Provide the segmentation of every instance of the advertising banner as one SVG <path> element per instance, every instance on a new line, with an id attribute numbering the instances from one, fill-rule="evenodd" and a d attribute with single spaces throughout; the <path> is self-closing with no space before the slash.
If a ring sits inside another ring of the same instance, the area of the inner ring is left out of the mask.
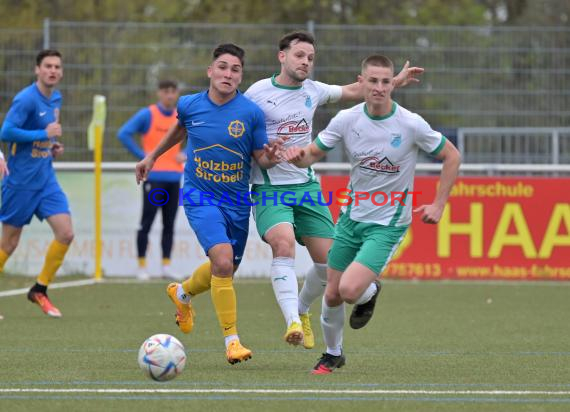
<path id="1" fill-rule="evenodd" d="M 570 178 L 502 178 L 498 177 L 476 178 L 465 177 L 457 179 L 439 225 L 424 224 L 418 214 L 414 214 L 413 222 L 395 258 L 382 276 L 394 278 L 445 279 L 570 280 Z M 437 177 L 416 177 L 414 188 L 418 205 L 431 203 L 436 193 Z M 347 186 L 348 176 L 323 176 L 321 180 L 325 196 Z M 340 206 L 334 200 L 330 206 L 336 220 Z"/>
<path id="2" fill-rule="evenodd" d="M 384 273 L 383 277 L 405 279 L 463 279 L 570 280 L 570 178 L 480 178 L 465 177 L 457 180 L 440 223 L 436 225 L 423 224 L 417 214 L 395 257 Z M 103 269 L 105 276 L 133 276 L 137 268 L 136 235 L 140 218 L 143 192 L 134 182 L 134 174 L 122 172 L 104 172 L 103 179 Z M 92 173 L 60 171 L 57 176 L 68 197 L 72 213 L 75 237 L 59 274 L 92 274 L 94 269 L 94 194 Z M 6 265 L 6 272 L 35 275 L 40 271 L 48 245 L 53 238 L 48 224 L 34 218 L 31 225 L 25 227 L 19 246 Z M 188 275 L 206 258 L 180 207 L 176 221 L 175 242 L 172 257 L 172 265 L 178 273 Z M 271 263 L 271 249 L 259 238 L 252 218 L 250 225 L 250 234 L 244 257 L 237 276 L 267 277 Z M 160 276 L 161 266 L 160 236 L 162 224 L 159 211 L 151 231 L 147 256 L 149 270 L 153 276 Z M 414 189 L 418 205 L 431 203 L 435 195 L 438 177 L 416 177 Z M 348 176 L 327 176 L 321 176 L 324 200 L 347 187 Z M 297 273 L 302 277 L 313 264 L 305 248 L 297 245 L 296 256 Z M 334 219 L 338 217 L 340 206 L 334 200 L 330 206 Z"/>

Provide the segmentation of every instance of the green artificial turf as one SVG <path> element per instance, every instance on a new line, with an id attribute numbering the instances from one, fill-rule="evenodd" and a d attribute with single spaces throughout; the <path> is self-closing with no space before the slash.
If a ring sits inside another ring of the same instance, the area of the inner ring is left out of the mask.
<path id="1" fill-rule="evenodd" d="M 225 361 L 223 341 L 208 292 L 193 299 L 196 315 L 194 330 L 188 335 L 181 334 L 174 323 L 173 306 L 165 294 L 166 282 L 135 283 L 111 281 L 93 285 L 50 290 L 50 297 L 63 313 L 63 319 L 50 319 L 21 295 L 0 298 L 0 313 L 6 318 L 0 322 L 0 411 L 42 410 L 161 411 L 176 408 L 206 411 L 256 411 L 279 410 L 322 411 L 340 410 L 363 411 L 533 411 L 570 409 L 570 285 L 534 283 L 492 283 L 386 282 L 371 323 L 361 330 L 345 329 L 344 347 L 347 365 L 328 376 L 313 376 L 309 373 L 324 349 L 319 321 L 320 302 L 314 304 L 312 317 L 317 343 L 314 350 L 288 346 L 282 339 L 285 325 L 268 280 L 237 280 L 236 287 L 238 302 L 238 327 L 242 343 L 254 351 L 251 361 L 232 366 Z M 142 342 L 155 332 L 175 335 L 186 347 L 188 359 L 185 371 L 172 382 L 156 383 L 146 378 L 137 365 L 137 353 Z M 0 279 L 0 290 L 23 288 L 30 284 L 30 278 L 8 276 Z M 135 392 L 143 389 L 168 389 L 167 393 Z"/>

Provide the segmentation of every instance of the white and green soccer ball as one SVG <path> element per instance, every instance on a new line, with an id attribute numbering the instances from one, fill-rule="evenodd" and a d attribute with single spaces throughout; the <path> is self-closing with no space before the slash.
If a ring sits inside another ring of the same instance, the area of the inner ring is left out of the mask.
<path id="1" fill-rule="evenodd" d="M 187 358 L 184 347 L 179 340 L 172 336 L 167 334 L 155 334 L 144 341 L 139 350 L 138 357 L 138 362 L 140 367 L 147 376 L 156 381 L 167 381 L 172 379 L 179 375 L 184 369 Z"/>

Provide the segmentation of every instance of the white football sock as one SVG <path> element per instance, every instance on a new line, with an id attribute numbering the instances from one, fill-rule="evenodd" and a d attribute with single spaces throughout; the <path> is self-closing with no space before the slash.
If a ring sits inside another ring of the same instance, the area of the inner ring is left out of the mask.
<path id="1" fill-rule="evenodd" d="M 354 304 L 356 305 L 360 305 L 368 302 L 374 295 L 376 293 L 378 289 L 375 282 L 372 282 Z"/>
<path id="2" fill-rule="evenodd" d="M 326 286 L 327 276 L 327 264 L 314 263 L 307 273 L 302 289 L 299 295 L 299 304 L 298 310 L 300 314 L 304 314 L 308 312 L 311 304 L 319 297 L 323 295 Z"/>
<path id="3" fill-rule="evenodd" d="M 298 286 L 294 264 L 294 258 L 284 257 L 277 257 L 273 259 L 271 267 L 271 276 L 274 293 L 288 326 L 293 322 L 300 322 L 298 311 Z"/>
<path id="4" fill-rule="evenodd" d="M 323 296 L 322 306 L 321 323 L 324 338 L 327 348 L 326 352 L 335 356 L 340 356 L 342 352 L 343 334 L 343 329 L 345 314 L 345 307 L 344 303 L 335 307 L 328 307 Z"/>
<path id="5" fill-rule="evenodd" d="M 186 304 L 190 303 L 190 301 L 191 295 L 185 292 L 182 286 L 182 284 L 178 284 L 177 288 L 177 292 L 176 292 L 178 300 L 183 303 L 187 303 Z"/>

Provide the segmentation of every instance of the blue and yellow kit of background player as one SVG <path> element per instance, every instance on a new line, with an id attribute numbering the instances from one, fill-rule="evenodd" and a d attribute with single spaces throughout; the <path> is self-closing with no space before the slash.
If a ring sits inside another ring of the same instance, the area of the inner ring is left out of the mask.
<path id="1" fill-rule="evenodd" d="M 45 128 L 51 123 L 55 121 L 55 109 L 60 110 L 62 98 L 58 91 L 54 90 L 49 98 L 43 95 L 35 83 L 21 90 L 15 97 L 3 123 L 0 133 L 0 139 L 9 143 L 8 167 L 10 172 L 5 178 L 2 185 L 2 205 L 0 211 L 0 221 L 16 227 L 21 227 L 29 223 L 35 214 L 40 220 L 51 216 L 63 213 L 70 213 L 67 199 L 56 178 L 52 163 L 52 155 L 51 150 L 54 140 L 48 137 Z"/>
<path id="2" fill-rule="evenodd" d="M 179 99 L 177 110 L 179 123 L 187 129 L 187 161 L 184 172 L 183 202 L 187 218 L 206 254 L 213 245 L 224 243 L 232 244 L 234 255 L 234 264 L 239 264 L 242 258 L 248 236 L 250 207 L 249 194 L 249 180 L 253 151 L 262 149 L 267 140 L 264 117 L 262 110 L 238 91 L 233 99 L 222 105 L 218 105 L 209 99 L 208 92 L 204 91 L 198 94 L 183 96 Z"/>

